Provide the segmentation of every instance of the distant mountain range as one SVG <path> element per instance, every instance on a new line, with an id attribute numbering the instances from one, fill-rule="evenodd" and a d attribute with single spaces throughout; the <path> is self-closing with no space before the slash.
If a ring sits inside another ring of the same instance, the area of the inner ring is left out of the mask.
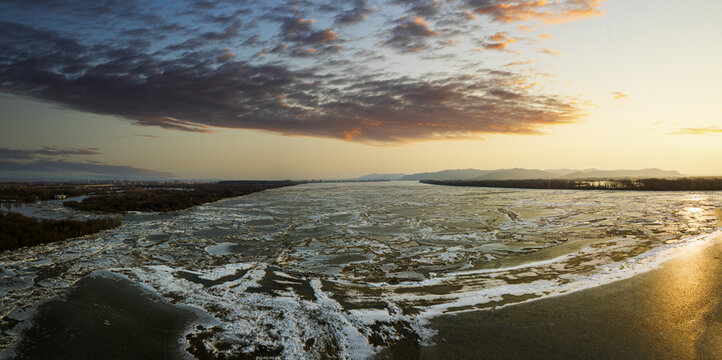
<path id="1" fill-rule="evenodd" d="M 353 179 L 365 181 L 394 180 L 500 180 L 557 179 L 595 179 L 618 178 L 672 178 L 685 176 L 675 170 L 663 170 L 655 168 L 636 170 L 610 170 L 588 169 L 583 170 L 571 169 L 551 169 L 545 170 L 514 168 L 512 169 L 502 169 L 490 170 L 468 169 L 445 170 L 436 172 L 428 172 L 412 174 L 371 174 Z"/>

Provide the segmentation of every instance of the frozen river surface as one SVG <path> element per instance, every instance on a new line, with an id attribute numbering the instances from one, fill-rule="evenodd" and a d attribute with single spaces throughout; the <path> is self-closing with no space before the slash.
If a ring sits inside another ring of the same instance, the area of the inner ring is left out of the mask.
<path id="1" fill-rule="evenodd" d="M 700 245 L 720 229 L 721 192 L 641 192 L 528 190 L 448 187 L 406 182 L 308 184 L 271 190 L 209 204 L 176 213 L 126 215 L 121 227 L 85 238 L 0 253 L 0 283 L 1 349 L 10 352 L 24 330 L 30 327 L 38 305 L 62 295 L 79 280 L 88 276 L 115 276 L 133 281 L 171 303 L 188 305 L 207 313 L 202 322 L 188 328 L 179 346 L 195 343 L 195 356 L 201 348 L 217 355 L 247 353 L 296 358 L 318 358 L 322 353 L 344 358 L 364 358 L 400 341 L 429 342 L 435 333 L 427 326 L 429 318 L 446 313 L 487 309 L 567 293 L 621 279 L 650 269 L 690 247 Z"/>

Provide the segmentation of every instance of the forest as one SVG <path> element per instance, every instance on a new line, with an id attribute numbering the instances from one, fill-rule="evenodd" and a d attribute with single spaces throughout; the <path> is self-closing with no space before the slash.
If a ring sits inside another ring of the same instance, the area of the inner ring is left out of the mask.
<path id="1" fill-rule="evenodd" d="M 266 181 L 262 182 L 239 182 L 192 184 L 178 184 L 171 187 L 166 186 L 140 187 L 127 187 L 122 192 L 118 192 L 95 195 L 85 198 L 82 202 L 74 201 L 66 201 L 63 205 L 78 210 L 105 213 L 118 213 L 130 211 L 152 212 L 161 211 L 177 211 L 210 202 L 214 202 L 222 199 L 246 195 L 256 192 L 296 184 L 289 181 L 283 181 L 275 182 Z"/>
<path id="2" fill-rule="evenodd" d="M 245 195 L 264 190 L 297 184 L 289 181 L 241 181 L 220 183 L 144 183 L 91 185 L 83 184 L 0 184 L 0 198 L 8 207 L 15 203 L 28 203 L 54 199 L 55 195 L 62 194 L 69 196 L 91 195 L 81 201 L 65 201 L 62 205 L 79 210 L 103 213 L 121 213 L 129 211 L 139 211 L 146 212 L 183 210 L 195 206 L 227 198 Z M 85 221 L 38 219 L 17 213 L 2 211 L 0 215 L 0 251 L 59 241 L 91 234 L 116 227 L 121 224 L 121 218 L 104 217 Z"/>
<path id="3" fill-rule="evenodd" d="M 599 190 L 619 190 L 642 191 L 717 191 L 722 190 L 722 177 L 688 177 L 686 178 L 662 179 L 655 178 L 637 179 L 604 179 L 582 180 L 547 179 L 517 180 L 421 180 L 422 183 L 438 185 L 459 186 L 487 187 L 510 188 L 541 189 Z"/>
<path id="4" fill-rule="evenodd" d="M 96 233 L 103 230 L 111 229 L 120 225 L 122 221 L 118 218 L 101 218 L 84 221 L 72 220 L 60 220 L 38 219 L 11 212 L 0 212 L 0 251 L 15 249 L 21 247 L 31 246 L 40 244 L 49 243 Z"/>
<path id="5" fill-rule="evenodd" d="M 55 195 L 62 194 L 71 197 L 92 194 L 97 194 L 115 191 L 117 187 L 95 185 L 65 184 L 61 185 L 51 184 L 29 184 L 7 183 L 5 184 L 0 184 L 0 200 L 11 201 L 19 203 L 32 203 L 38 201 L 45 201 L 54 199 Z"/>

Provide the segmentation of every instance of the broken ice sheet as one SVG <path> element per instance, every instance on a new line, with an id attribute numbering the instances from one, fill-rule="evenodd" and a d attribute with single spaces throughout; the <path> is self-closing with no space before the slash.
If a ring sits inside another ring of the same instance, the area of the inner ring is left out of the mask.
<path id="1" fill-rule="evenodd" d="M 84 238 L 1 253 L 0 285 L 2 326 L 1 349 L 11 349 L 17 342 L 19 329 L 30 324 L 33 306 L 63 295 L 74 283 L 96 270 L 110 269 L 152 289 L 168 302 L 196 307 L 213 316 L 216 323 L 191 327 L 182 340 L 194 352 L 210 350 L 229 355 L 239 353 L 265 356 L 314 358 L 314 354 L 333 353 L 341 357 L 363 357 L 401 340 L 429 341 L 426 319 L 443 313 L 491 308 L 581 289 L 649 270 L 678 249 L 702 241 L 718 227 L 719 192 L 592 192 L 443 187 L 404 182 L 379 183 L 308 184 L 265 191 L 168 214 L 129 214 L 121 227 Z"/>

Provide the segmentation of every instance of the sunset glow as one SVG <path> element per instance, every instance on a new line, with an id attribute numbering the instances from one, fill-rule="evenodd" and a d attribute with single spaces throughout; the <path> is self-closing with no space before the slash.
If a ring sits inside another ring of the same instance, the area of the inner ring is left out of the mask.
<path id="1" fill-rule="evenodd" d="M 124 2 L 42 1 L 4 1 L 0 7 L 0 178 L 49 178 L 93 171 L 137 177 L 167 177 L 180 179 L 261 178 L 275 179 L 346 178 L 377 172 L 407 173 L 458 168 L 657 168 L 677 170 L 686 175 L 722 175 L 722 106 L 719 99 L 722 28 L 715 17 L 722 12 L 722 4 L 706 1 L 577 0 L 543 1 L 486 0 L 444 1 L 407 0 L 335 2 L 232 2 L 220 0 L 179 2 L 140 0 Z"/>

